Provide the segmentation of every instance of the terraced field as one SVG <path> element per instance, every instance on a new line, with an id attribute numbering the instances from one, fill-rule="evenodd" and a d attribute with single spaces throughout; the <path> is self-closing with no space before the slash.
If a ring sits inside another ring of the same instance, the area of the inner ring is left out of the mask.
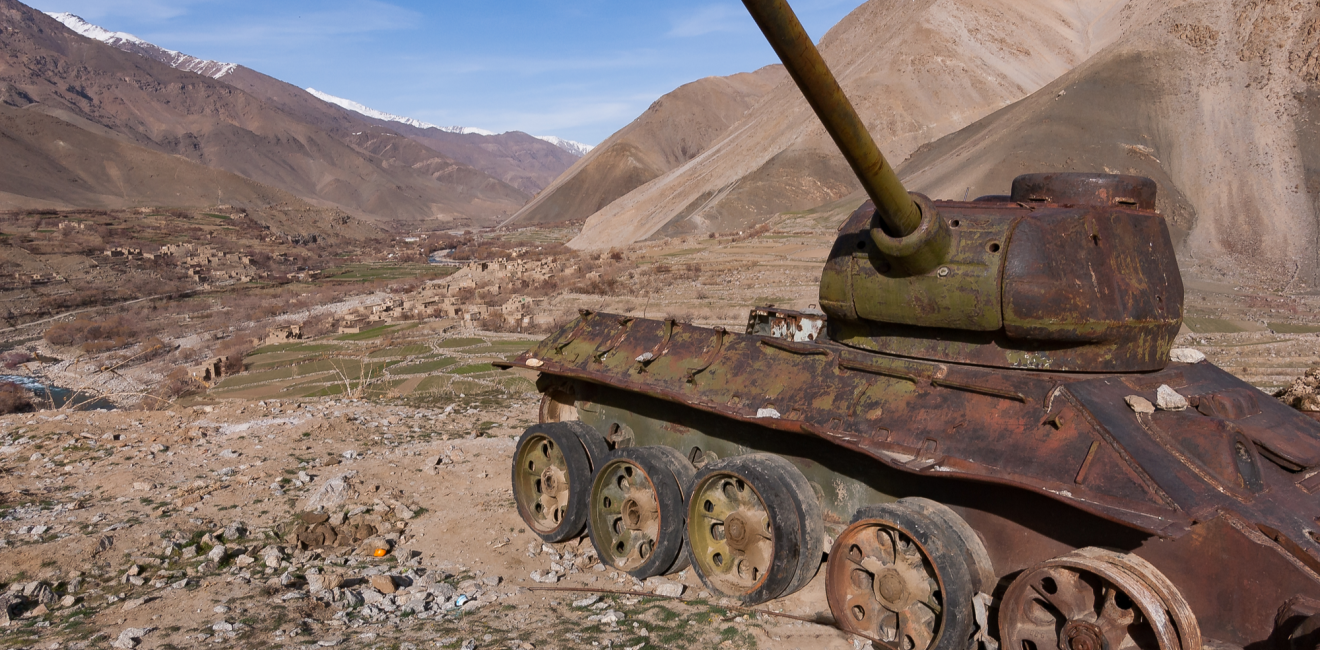
<path id="1" fill-rule="evenodd" d="M 517 395 L 536 391 L 531 380 L 493 367 L 492 362 L 510 359 L 537 343 L 535 338 L 513 334 L 482 333 L 477 337 L 468 332 L 451 334 L 435 330 L 434 324 L 405 323 L 380 327 L 354 334 L 326 336 L 320 339 L 258 348 L 245 358 L 245 372 L 223 378 L 208 393 L 210 397 L 260 400 L 344 395 L 349 397 L 394 399 L 422 403 L 462 395 L 471 397 Z"/>

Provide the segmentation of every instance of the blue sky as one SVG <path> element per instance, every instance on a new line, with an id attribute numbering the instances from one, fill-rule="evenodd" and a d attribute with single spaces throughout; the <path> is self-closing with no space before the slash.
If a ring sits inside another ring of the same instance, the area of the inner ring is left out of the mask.
<path id="1" fill-rule="evenodd" d="M 684 83 L 706 76 L 753 70 L 777 61 L 740 2 L 673 0 L 658 2 L 583 0 L 447 0 L 442 2 L 358 0 L 27 0 L 42 11 L 69 11 L 110 30 L 129 32 L 161 46 L 206 58 L 239 63 L 301 87 L 310 87 L 382 110 L 434 123 L 555 135 L 594 145 L 632 120 L 659 96 Z M 862 0 L 790 0 L 806 27 L 816 41 Z"/>

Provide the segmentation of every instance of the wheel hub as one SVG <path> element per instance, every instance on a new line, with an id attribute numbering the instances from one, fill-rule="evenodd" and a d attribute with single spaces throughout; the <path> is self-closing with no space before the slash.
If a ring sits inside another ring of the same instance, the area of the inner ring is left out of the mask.
<path id="1" fill-rule="evenodd" d="M 1108 644 L 1101 629 L 1093 623 L 1084 621 L 1070 621 L 1064 625 L 1059 637 L 1059 650 L 1108 650 Z"/>
<path id="2" fill-rule="evenodd" d="M 640 526 L 642 517 L 640 505 L 632 498 L 628 498 L 624 503 L 622 507 L 621 512 L 625 526 L 631 529 L 636 529 Z"/>
<path id="3" fill-rule="evenodd" d="M 861 562 L 861 566 L 873 575 L 872 590 L 877 600 L 889 611 L 903 611 L 925 597 L 926 575 L 907 565 L 889 565 L 874 557 L 868 557 Z"/>
<path id="4" fill-rule="evenodd" d="M 555 494 L 559 491 L 563 476 L 563 472 L 555 467 L 551 466 L 544 470 L 541 475 L 542 489 L 544 493 L 551 494 Z"/>
<path id="5" fill-rule="evenodd" d="M 748 526 L 742 513 L 740 512 L 735 512 L 728 517 L 724 523 L 726 537 L 730 547 L 736 550 L 744 550 L 748 542 Z"/>

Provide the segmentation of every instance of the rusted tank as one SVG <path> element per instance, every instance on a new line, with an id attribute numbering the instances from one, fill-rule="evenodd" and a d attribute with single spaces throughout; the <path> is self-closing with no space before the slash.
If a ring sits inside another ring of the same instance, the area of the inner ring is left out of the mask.
<path id="1" fill-rule="evenodd" d="M 872 197 L 846 221 L 822 270 L 819 313 L 754 308 L 745 332 L 588 311 L 509 365 L 540 372 L 541 422 L 524 433 L 512 462 L 515 502 L 526 523 L 546 540 L 561 541 L 588 532 L 603 562 L 640 578 L 692 567 L 711 591 L 753 604 L 793 593 L 823 572 L 828 603 L 839 627 L 901 650 L 996 648 L 1008 650 L 1199 650 L 1203 647 L 1315 649 L 1320 633 L 1320 426 L 1187 350 L 1170 350 L 1183 315 L 1183 288 L 1165 220 L 1154 210 L 1156 187 L 1150 179 L 1096 174 L 1031 174 L 1016 179 L 1008 195 L 939 202 L 903 189 L 791 11 L 782 0 L 743 0 Z"/>

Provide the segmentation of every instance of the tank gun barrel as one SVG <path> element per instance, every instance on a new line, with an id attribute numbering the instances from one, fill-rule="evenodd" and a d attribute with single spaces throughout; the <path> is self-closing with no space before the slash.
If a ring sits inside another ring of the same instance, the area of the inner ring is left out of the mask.
<path id="1" fill-rule="evenodd" d="M 916 231 L 921 222 L 921 212 L 899 180 L 892 167 L 886 160 L 825 62 L 786 0 L 743 0 L 745 5 L 832 138 L 840 149 L 875 205 L 879 215 L 892 235 L 902 238 Z"/>

